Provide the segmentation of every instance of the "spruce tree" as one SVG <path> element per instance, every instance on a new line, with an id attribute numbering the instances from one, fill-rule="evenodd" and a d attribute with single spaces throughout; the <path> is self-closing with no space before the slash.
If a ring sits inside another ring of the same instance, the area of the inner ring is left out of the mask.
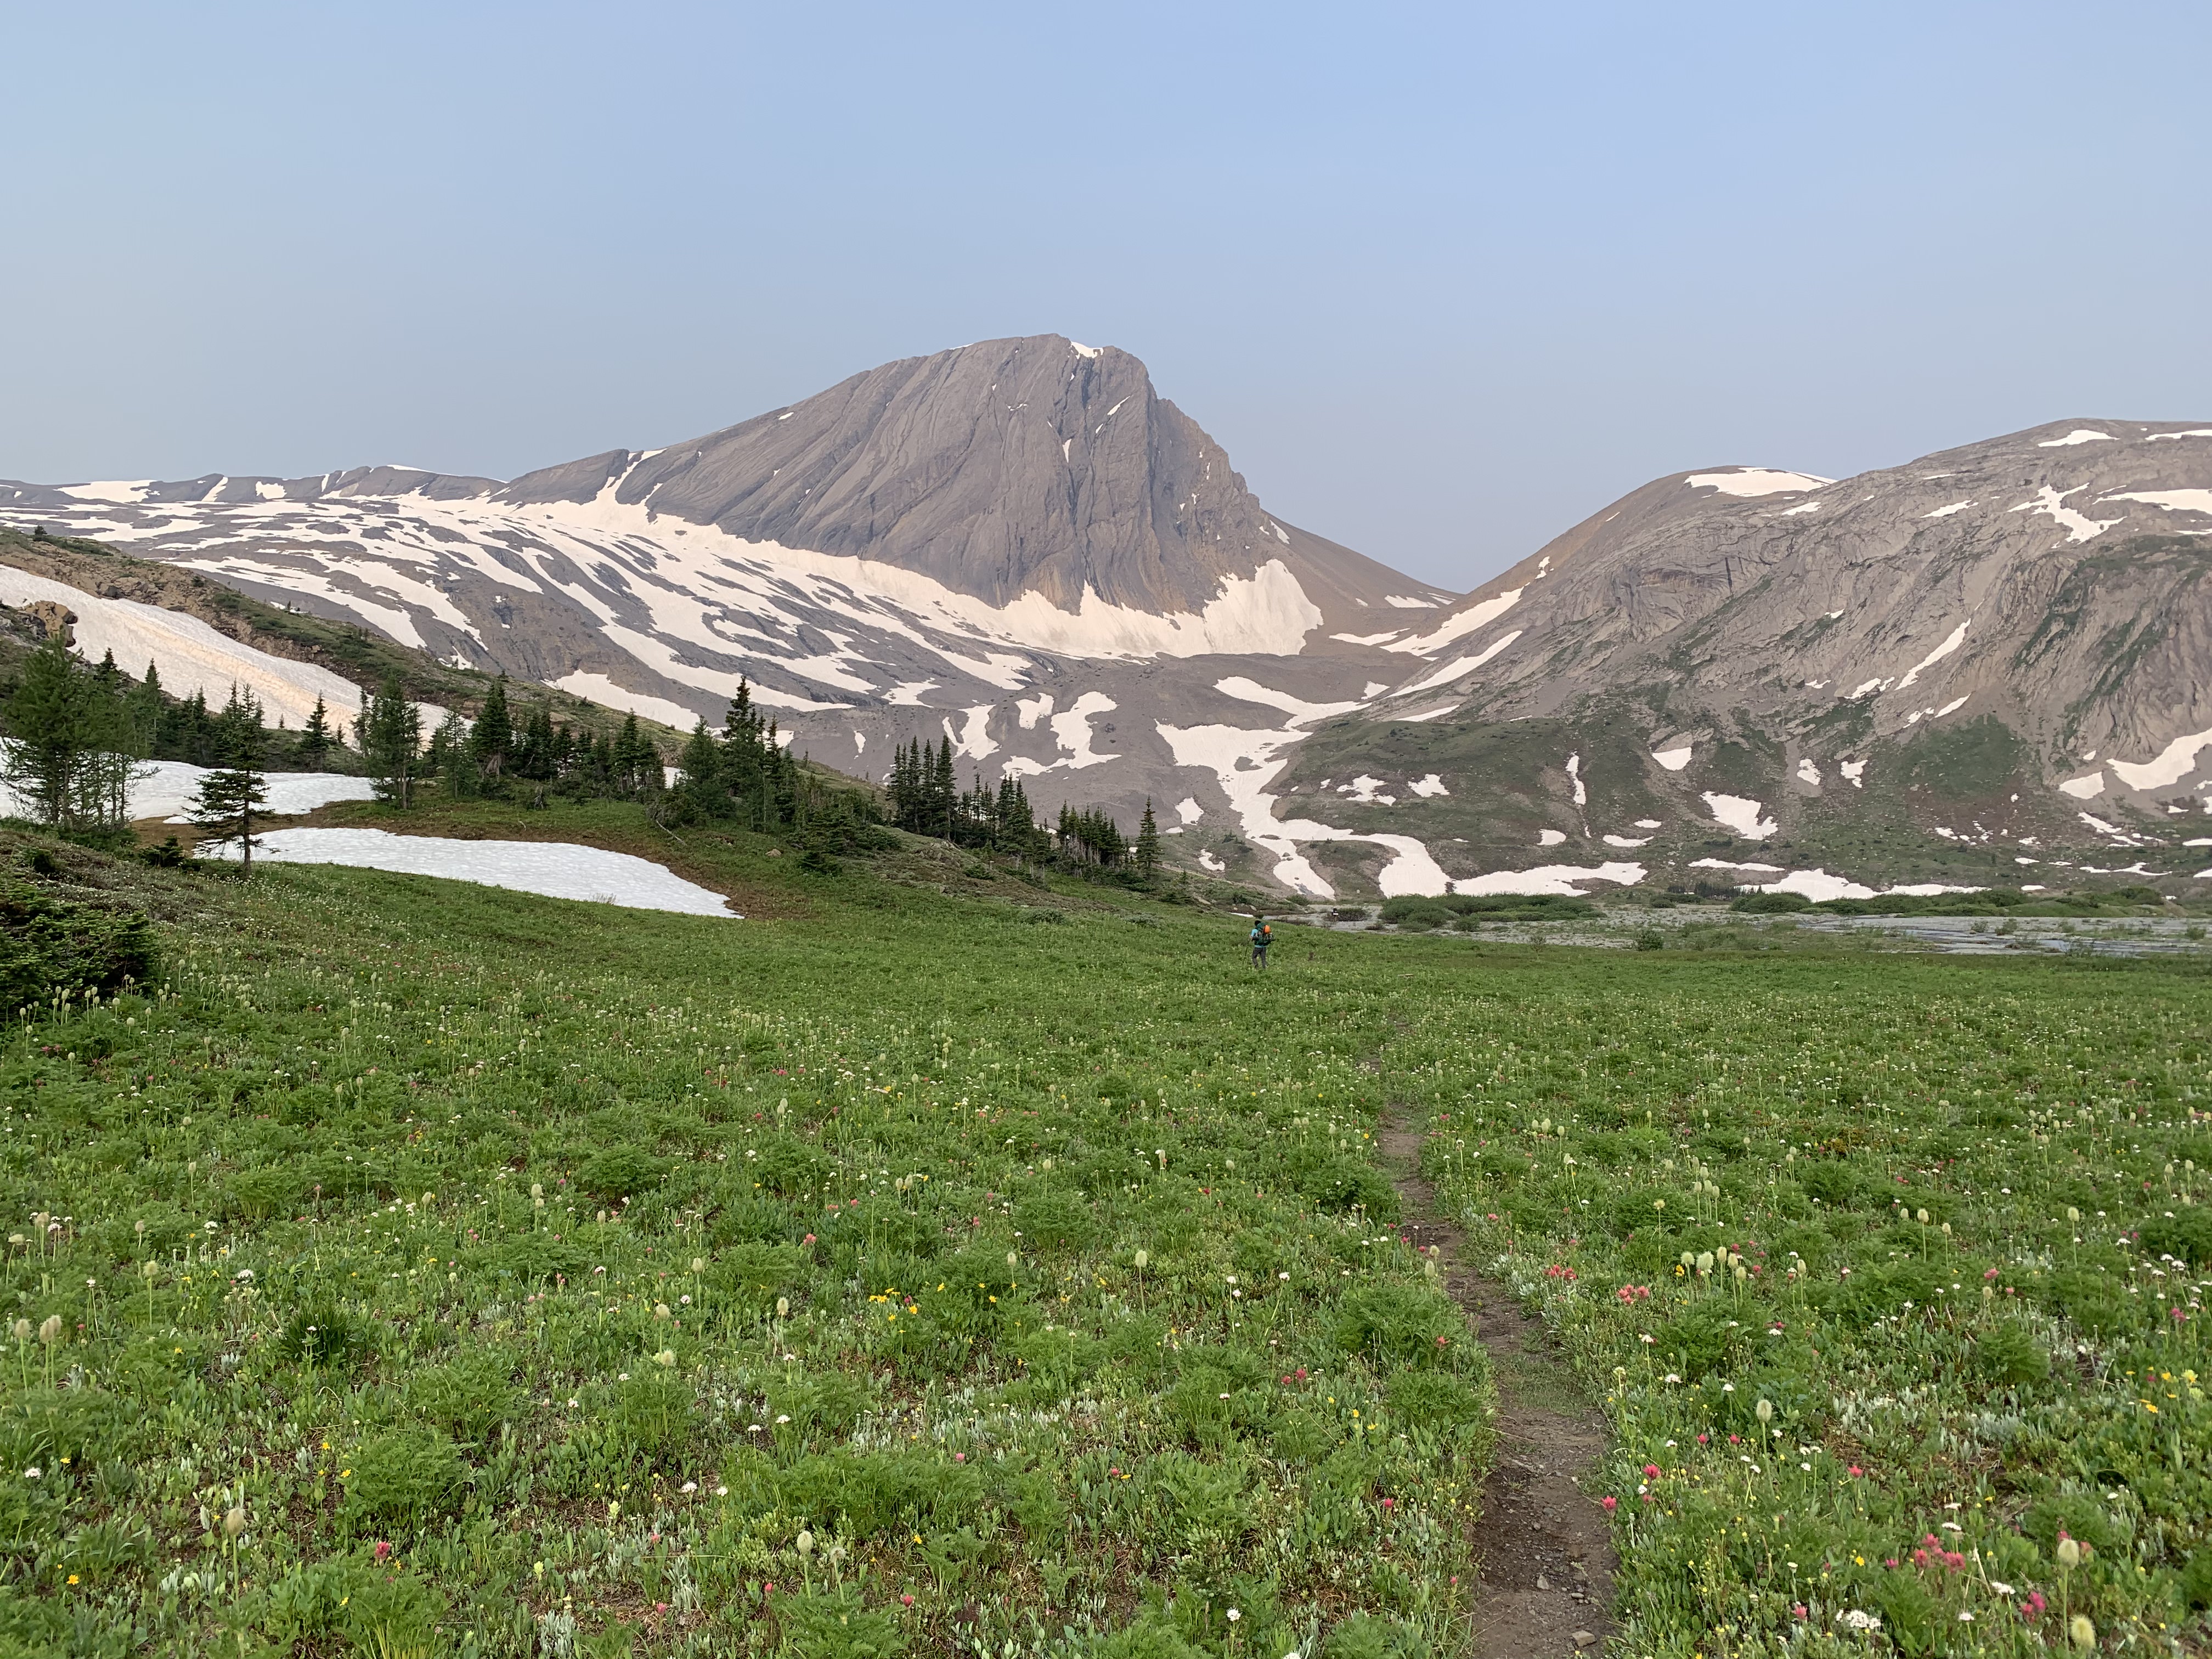
<path id="1" fill-rule="evenodd" d="M 335 740 L 331 726 L 325 700 L 319 696 L 303 727 L 296 749 L 300 763 L 309 772 L 320 772 L 325 769 Z"/>
<path id="2" fill-rule="evenodd" d="M 380 692 L 371 700 L 359 723 L 359 735 L 378 798 L 404 809 L 410 806 L 421 763 L 422 736 L 421 709 L 406 698 L 397 674 L 388 677 Z"/>
<path id="3" fill-rule="evenodd" d="M 265 813 L 267 789 L 263 770 L 267 738 L 257 699 L 234 686 L 219 723 L 224 764 L 204 775 L 187 813 L 203 832 L 203 838 L 220 845 L 234 841 L 240 845 L 244 872 L 250 876 L 252 855 L 260 845 L 256 830 Z"/>
<path id="4" fill-rule="evenodd" d="M 1149 797 L 1146 802 L 1134 848 L 1134 860 L 1139 875 L 1148 883 L 1156 878 L 1159 862 L 1159 836 Z"/>
<path id="5" fill-rule="evenodd" d="M 0 778 L 24 807 L 44 823 L 71 829 L 117 825 L 127 820 L 131 736 L 124 704 L 74 657 L 58 629 L 28 656 L 15 689 L 0 714 L 7 734 L 0 742 Z"/>
<path id="6" fill-rule="evenodd" d="M 470 754 L 486 787 L 495 792 L 505 774 L 515 739 L 503 675 L 487 693 L 469 738 Z"/>

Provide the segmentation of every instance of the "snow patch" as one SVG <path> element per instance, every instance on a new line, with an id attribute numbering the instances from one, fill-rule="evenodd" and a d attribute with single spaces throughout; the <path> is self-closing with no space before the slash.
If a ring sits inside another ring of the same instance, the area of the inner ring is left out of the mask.
<path id="1" fill-rule="evenodd" d="M 1969 696 L 1960 696 L 1934 710 L 1933 718 L 1942 718 L 1954 713 L 1969 701 Z"/>
<path id="2" fill-rule="evenodd" d="M 1450 793 L 1437 773 L 1431 772 L 1421 779 L 1409 783 L 1407 787 L 1413 794 L 1424 799 L 1447 796 Z"/>
<path id="3" fill-rule="evenodd" d="M 2063 793 L 2076 799 L 2094 799 L 2101 794 L 2106 784 L 2102 770 L 2098 770 L 2071 780 L 2062 781 L 2057 787 Z"/>
<path id="4" fill-rule="evenodd" d="M 2212 489 L 2183 489 L 2172 490 L 2116 493 L 2102 497 L 2102 501 L 2137 501 L 2176 512 L 2185 512 L 2212 516 Z"/>
<path id="5" fill-rule="evenodd" d="M 1188 825 L 1199 822 L 1203 816 L 1203 810 L 1194 797 L 1187 797 L 1175 806 L 1182 825 Z"/>
<path id="6" fill-rule="evenodd" d="M 2198 428 L 2181 431 L 2149 434 L 2144 441 L 2154 441 L 2199 437 L 2212 438 L 2212 428 Z"/>
<path id="7" fill-rule="evenodd" d="M 1197 856 L 1200 866 L 1210 872 L 1218 873 L 1225 870 L 1225 863 L 1208 850 L 1201 849 Z"/>
<path id="8" fill-rule="evenodd" d="M 1810 757 L 1801 759 L 1796 775 L 1800 781 L 1817 788 L 1821 785 L 1822 780 L 1818 766 Z"/>
<path id="9" fill-rule="evenodd" d="M 1968 500 L 1939 507 L 1922 515 L 1925 520 L 1940 520 L 1968 509 L 1977 505 L 1976 501 Z"/>
<path id="10" fill-rule="evenodd" d="M 1431 631 L 1385 647 L 1391 651 L 1430 656 L 1455 641 L 1479 629 L 1514 607 L 1526 590 L 1525 586 L 1504 591 L 1447 617 Z M 1376 643 L 1389 636 L 1370 636 Z"/>
<path id="11" fill-rule="evenodd" d="M 1348 795 L 1352 801 L 1358 804 L 1373 804 L 1396 805 L 1395 797 L 1377 793 L 1384 781 L 1362 774 L 1346 785 L 1338 786 L 1336 793 Z"/>
<path id="12" fill-rule="evenodd" d="M 1216 682 L 1214 690 L 1228 696 L 1279 709 L 1291 717 L 1288 723 L 1294 727 L 1361 708 L 1358 701 L 1330 703 L 1313 703 L 1265 686 L 1248 678 L 1236 675 Z"/>
<path id="13" fill-rule="evenodd" d="M 1567 838 L 1564 831 L 1548 828 L 1539 830 L 1539 847 L 1547 847 L 1562 844 Z"/>
<path id="14" fill-rule="evenodd" d="M 1680 747 L 1651 751 L 1652 758 L 1664 769 L 1671 773 L 1678 773 L 1685 769 L 1692 757 L 1693 748 L 1691 744 Z"/>
<path id="15" fill-rule="evenodd" d="M 1397 696 L 1409 696 L 1455 680 L 1481 667 L 1520 637 L 1522 630 L 1516 629 L 1503 635 L 1474 656 L 1458 659 L 1394 693 Z"/>
<path id="16" fill-rule="evenodd" d="M 1404 609 L 1431 609 L 1436 607 L 1436 600 L 1409 596 L 1384 595 L 1384 603 L 1393 608 Z"/>
<path id="17" fill-rule="evenodd" d="M 1755 497 L 1771 494 L 1818 489 L 1835 481 L 1826 477 L 1797 472 L 1759 468 L 1741 468 L 1725 472 L 1704 473 L 1688 476 L 1684 482 L 1690 488 L 1712 488 L 1723 495 L 1739 497 Z"/>
<path id="18" fill-rule="evenodd" d="M 1498 871 L 1450 882 L 1449 891 L 1469 896 L 1583 896 L 1579 884 L 1595 881 L 1625 886 L 1638 884 L 1647 878 L 1647 867 L 1638 863 L 1608 861 L 1595 866 L 1548 866 L 1518 871 Z"/>
<path id="19" fill-rule="evenodd" d="M 2042 486 L 2034 498 L 2008 509 L 2012 512 L 2033 512 L 2046 514 L 2068 531 L 2069 542 L 2078 544 L 2090 539 L 2123 521 L 2118 519 L 2107 521 L 2092 520 L 2078 511 L 2063 505 L 2069 496 L 2089 487 L 2084 484 L 2062 493 L 2049 484 Z"/>
<path id="20" fill-rule="evenodd" d="M 227 701 L 233 684 L 253 693 L 272 720 L 282 716 L 295 730 L 305 722 L 319 696 L 333 715 L 352 720 L 364 702 L 360 687 L 325 668 L 273 656 L 229 638 L 195 617 L 132 601 L 98 598 L 69 585 L 0 565 L 0 603 L 15 606 L 41 600 L 62 605 L 77 616 L 72 632 L 77 653 L 94 664 L 111 651 L 119 668 L 142 678 L 149 660 L 157 670 L 165 691 L 185 698 L 197 690 L 218 708 Z"/>
<path id="21" fill-rule="evenodd" d="M 1067 711 L 1052 717 L 1049 725 L 1066 757 L 1055 762 L 1044 769 L 1082 769 L 1116 759 L 1119 756 L 1097 754 L 1091 748 L 1093 734 L 1090 724 L 1091 716 L 1116 709 L 1118 704 L 1103 693 L 1092 691 L 1082 694 Z"/>
<path id="22" fill-rule="evenodd" d="M 189 823 L 188 810 L 208 769 L 178 761 L 141 763 L 129 787 L 129 811 L 132 819 L 163 818 L 176 823 Z M 305 814 L 337 801 L 373 799 L 372 782 L 367 778 L 316 773 L 270 773 L 263 775 L 267 787 L 267 812 L 282 816 Z"/>
<path id="23" fill-rule="evenodd" d="M 1585 782 L 1580 775 L 1578 754 L 1571 754 L 1566 760 L 1565 769 L 1571 783 L 1573 802 L 1579 807 L 1587 805 L 1587 793 Z"/>
<path id="24" fill-rule="evenodd" d="M 2212 744 L 2212 729 L 2174 738 L 2154 757 L 2147 763 L 2131 763 L 2115 761 L 2106 763 L 2124 783 L 2136 789 L 2160 788 L 2172 785 L 2196 769 L 2198 754 Z"/>
<path id="25" fill-rule="evenodd" d="M 1764 840 L 1777 833 L 1778 826 L 1775 820 L 1760 817 L 1761 803 L 1755 799 L 1706 791 L 1701 796 L 1716 822 L 1746 839 Z"/>
<path id="26" fill-rule="evenodd" d="M 1054 696 L 1048 691 L 1032 698 L 1017 699 L 1016 703 L 1018 726 L 1024 730 L 1033 730 L 1041 717 L 1050 714 L 1054 705 Z"/>
<path id="27" fill-rule="evenodd" d="M 1606 845 L 1620 848 L 1631 849 L 1640 848 L 1649 843 L 1650 837 L 1633 838 L 1607 833 L 1601 838 Z"/>
<path id="28" fill-rule="evenodd" d="M 2073 447 L 2092 441 L 2114 441 L 2112 434 L 2087 428 L 2077 428 L 2059 438 L 2039 443 L 2038 447 Z"/>
<path id="29" fill-rule="evenodd" d="M 954 738 L 956 754 L 980 761 L 996 751 L 1000 745 L 988 735 L 988 725 L 994 705 L 984 703 L 969 707 L 963 711 L 963 725 L 957 734 L 954 732 L 951 718 L 945 717 L 944 725 L 946 734 Z"/>
<path id="30" fill-rule="evenodd" d="M 1648 830 L 1656 830 L 1662 827 L 1662 822 L 1656 820 L 1638 820 L 1634 827 Z"/>
<path id="31" fill-rule="evenodd" d="M 1970 619 L 1962 623 L 1926 656 L 1906 672 L 1898 684 L 1899 690 L 1908 688 L 1917 682 L 1922 672 L 1955 652 L 1966 639 L 1971 623 Z"/>
<path id="32" fill-rule="evenodd" d="M 1071 340 L 1069 343 L 1071 350 L 1079 356 L 1087 359 L 1096 359 L 1100 356 L 1102 349 L 1087 345 Z"/>
<path id="33" fill-rule="evenodd" d="M 263 839 L 262 856 L 273 861 L 342 865 L 408 874 L 439 877 L 556 897 L 728 919 L 733 915 L 721 896 L 683 879 L 664 866 L 631 855 L 572 843 L 460 839 L 397 835 L 380 830 L 296 828 L 273 831 Z"/>
<path id="34" fill-rule="evenodd" d="M 694 710 L 668 700 L 623 688 L 603 674 L 578 670 L 547 684 L 606 708 L 619 709 L 688 732 L 702 717 Z"/>

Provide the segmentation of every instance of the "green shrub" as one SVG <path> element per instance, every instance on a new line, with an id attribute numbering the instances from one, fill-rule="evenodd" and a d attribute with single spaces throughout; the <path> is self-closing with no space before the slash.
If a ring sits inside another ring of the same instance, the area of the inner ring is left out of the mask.
<path id="1" fill-rule="evenodd" d="M 699 1427 L 696 1399 L 693 1387 L 672 1369 L 645 1360 L 640 1370 L 611 1388 L 594 1390 L 596 1407 L 624 1454 L 648 1462 L 673 1457 L 687 1445 Z"/>
<path id="2" fill-rule="evenodd" d="M 763 1139 L 757 1148 L 757 1158 L 748 1160 L 755 1177 L 766 1191 L 787 1199 L 814 1191 L 827 1182 L 830 1167 L 828 1159 L 815 1147 L 788 1134 L 779 1133 Z"/>
<path id="3" fill-rule="evenodd" d="M 1338 1623 L 1329 1632 L 1323 1646 L 1324 1659 L 1424 1659 L 1429 1649 L 1418 1632 L 1398 1621 L 1363 1613 L 1355 1613 Z"/>
<path id="4" fill-rule="evenodd" d="M 2002 1385 L 2020 1386 L 2042 1382 L 2050 1375 L 2051 1357 L 2045 1346 L 2017 1321 L 2007 1320 L 1978 1338 L 1974 1351 L 1976 1363 L 1984 1374 Z"/>
<path id="5" fill-rule="evenodd" d="M 1477 1419 L 1484 1415 L 1484 1401 L 1476 1389 L 1455 1376 L 1434 1371 L 1408 1371 L 1392 1380 L 1388 1390 L 1389 1405 L 1409 1422 L 1424 1426 L 1450 1426 Z"/>
<path id="6" fill-rule="evenodd" d="M 856 1589 L 845 1586 L 832 1589 L 805 1591 L 778 1600 L 777 1615 L 783 1630 L 785 1650 L 797 1659 L 894 1659 L 907 1645 L 892 1613 L 866 1607 Z"/>
<path id="7" fill-rule="evenodd" d="M 1097 1237 L 1097 1224 L 1087 1206 L 1069 1194 L 1044 1191 L 1023 1199 L 1016 1206 L 1013 1219 L 1025 1247 L 1038 1252 L 1073 1253 L 1087 1248 Z"/>
<path id="8" fill-rule="evenodd" d="M 276 1342 L 276 1352 L 283 1361 L 342 1375 L 357 1369 L 373 1351 L 373 1338 L 365 1322 L 342 1307 L 327 1304 L 295 1311 L 281 1330 Z"/>
<path id="9" fill-rule="evenodd" d="M 464 1355 L 416 1374 L 405 1388 L 408 1404 L 428 1421 L 466 1442 L 482 1441 L 514 1414 L 521 1395 L 511 1379 L 512 1358 L 496 1351 L 484 1350 Z"/>
<path id="10" fill-rule="evenodd" d="M 1804 911 L 1813 908 L 1813 902 L 1802 895 L 1784 892 L 1759 892 L 1747 894 L 1735 899 L 1729 907 L 1733 911 L 1749 914 L 1782 914 Z"/>
<path id="11" fill-rule="evenodd" d="M 19 1006 L 44 1005 L 59 990 L 114 992 L 128 983 L 146 984 L 156 972 L 156 951 L 150 922 L 142 913 L 120 913 L 91 905 L 49 898 L 20 886 L 0 888 L 0 1006 L 11 1015 Z"/>
<path id="12" fill-rule="evenodd" d="M 582 1192 L 611 1201 L 642 1195 L 659 1184 L 667 1170 L 666 1161 L 635 1146 L 621 1146 L 601 1152 L 586 1159 L 576 1171 L 576 1184 Z"/>
<path id="13" fill-rule="evenodd" d="M 1382 1364 L 1429 1365 L 1456 1358 L 1455 1347 L 1466 1340 L 1466 1327 L 1452 1304 L 1438 1291 L 1425 1287 L 1387 1284 L 1363 1287 L 1345 1296 L 1340 1307 L 1334 1332 L 1338 1346 L 1348 1352 L 1363 1353 Z"/>
<path id="14" fill-rule="evenodd" d="M 426 1428 L 404 1428 L 376 1435 L 356 1449 L 350 1461 L 350 1474 L 343 1477 L 344 1492 L 339 1515 L 357 1534 L 374 1531 L 408 1532 L 456 1509 L 467 1481 L 468 1471 L 458 1451 L 443 1433 Z"/>

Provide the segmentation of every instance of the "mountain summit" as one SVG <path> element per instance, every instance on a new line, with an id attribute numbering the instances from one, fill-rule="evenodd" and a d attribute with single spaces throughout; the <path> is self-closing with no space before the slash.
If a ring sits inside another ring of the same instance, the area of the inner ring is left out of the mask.
<path id="1" fill-rule="evenodd" d="M 1407 579 L 1285 524 L 1260 506 L 1218 443 L 1155 389 L 1144 363 L 1127 353 L 1048 335 L 988 342 L 885 364 L 799 402 L 690 441 L 650 452 L 612 452 L 522 477 L 492 496 L 517 505 L 604 501 L 720 530 L 733 538 L 895 565 L 1000 609 L 1032 592 L 1068 612 L 1091 603 L 1160 615 L 1204 612 L 1233 580 L 1255 581 L 1272 565 L 1291 574 L 1325 615 L 1410 586 Z"/>

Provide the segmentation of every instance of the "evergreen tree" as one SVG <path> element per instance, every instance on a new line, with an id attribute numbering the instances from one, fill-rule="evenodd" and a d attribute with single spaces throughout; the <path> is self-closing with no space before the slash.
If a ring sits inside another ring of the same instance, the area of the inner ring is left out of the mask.
<path id="1" fill-rule="evenodd" d="M 514 775 L 537 782 L 550 781 L 559 775 L 560 740 L 556 736 L 548 704 L 542 699 L 534 703 L 519 737 L 511 769 Z"/>
<path id="2" fill-rule="evenodd" d="M 324 771 L 335 741 L 324 699 L 319 696 L 303 728 L 297 747 L 298 758 L 305 769 L 313 772 Z"/>
<path id="3" fill-rule="evenodd" d="M 434 777 L 449 799 L 471 799 L 478 793 L 482 775 L 466 726 L 459 713 L 450 711 L 432 736 L 422 767 L 423 776 Z"/>
<path id="4" fill-rule="evenodd" d="M 1159 836 L 1149 797 L 1145 805 L 1134 847 L 1134 863 L 1139 876 L 1148 883 L 1156 878 L 1159 864 Z"/>
<path id="5" fill-rule="evenodd" d="M 421 764 L 422 735 L 421 709 L 407 699 L 396 673 L 388 678 L 363 713 L 358 726 L 364 757 L 368 760 L 377 797 L 403 809 L 411 806 Z"/>
<path id="6" fill-rule="evenodd" d="M 0 778 L 19 801 L 42 822 L 61 829 L 116 827 L 128 820 L 127 787 L 132 773 L 132 735 L 125 705 L 75 658 L 58 629 L 27 659 L 17 686 L 0 714 L 7 735 L 0 740 Z"/>
<path id="7" fill-rule="evenodd" d="M 515 741 L 506 690 L 506 681 L 503 675 L 487 694 L 469 738 L 469 750 L 480 776 L 487 787 L 495 791 L 503 776 Z"/>
<path id="8" fill-rule="evenodd" d="M 235 684 L 218 724 L 223 764 L 204 775 L 187 813 L 203 832 L 203 837 L 219 845 L 233 842 L 239 843 L 244 872 L 250 877 L 252 854 L 260 845 L 256 830 L 265 812 L 267 790 L 264 769 L 267 739 L 259 705 L 250 691 L 242 695 Z"/>

